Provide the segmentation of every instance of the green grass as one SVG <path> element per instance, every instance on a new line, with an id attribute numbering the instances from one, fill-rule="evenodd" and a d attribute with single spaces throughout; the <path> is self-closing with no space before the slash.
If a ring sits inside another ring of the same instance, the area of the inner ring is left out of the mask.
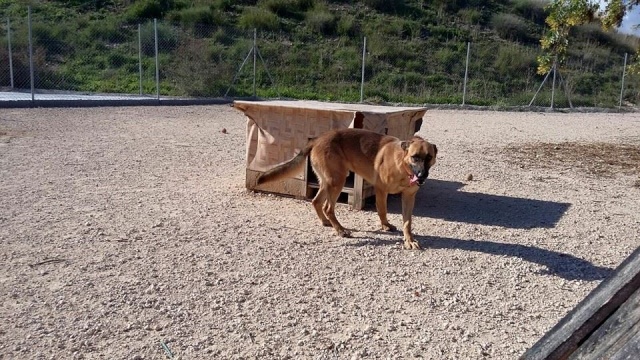
<path id="1" fill-rule="evenodd" d="M 411 103 L 461 103 L 467 43 L 472 43 L 466 103 L 482 105 L 526 105 L 544 77 L 536 74 L 536 58 L 540 53 L 538 38 L 543 31 L 545 14 L 542 0 L 486 1 L 477 6 L 461 6 L 464 2 L 401 0 L 388 1 L 290 0 L 195 1 L 173 0 L 142 0 L 129 3 L 110 2 L 92 3 L 77 0 L 41 2 L 33 5 L 33 29 L 37 87 L 66 90 L 137 93 L 139 88 L 138 40 L 140 36 L 144 93 L 155 93 L 155 31 L 152 19 L 158 18 L 161 89 L 163 95 L 222 96 L 237 76 L 229 94 L 237 96 L 253 95 L 252 56 L 238 74 L 240 65 L 253 46 L 253 28 L 258 30 L 257 45 L 275 84 L 271 81 L 259 57 L 256 83 L 258 96 L 359 102 L 363 43 L 366 36 L 365 100 Z M 617 106 L 623 56 L 638 46 L 638 38 L 606 33 L 592 25 L 575 28 L 567 62 L 561 67 L 573 103 L 588 106 Z M 1 0 L 0 18 L 12 18 L 12 50 L 17 85 L 29 84 L 26 27 L 26 7 L 21 0 Z M 625 92 L 625 101 L 638 99 L 637 86 L 631 83 Z M 0 36 L 0 59 L 8 59 L 6 36 Z M 8 71 L 0 71 L 0 87 L 8 84 Z M 558 103 L 568 103 L 561 93 L 557 98 Z"/>

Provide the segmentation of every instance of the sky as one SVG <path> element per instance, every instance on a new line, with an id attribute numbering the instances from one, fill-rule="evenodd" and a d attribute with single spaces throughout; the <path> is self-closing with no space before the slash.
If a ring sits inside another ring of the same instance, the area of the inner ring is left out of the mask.
<path id="1" fill-rule="evenodd" d="M 634 26 L 640 24 L 640 7 L 634 7 L 631 11 L 627 13 L 623 20 L 622 25 L 618 29 L 618 31 L 627 34 L 633 34 L 640 37 L 640 29 L 634 29 Z M 602 9 L 606 6 L 606 1 L 599 1 Z"/>
<path id="2" fill-rule="evenodd" d="M 635 34 L 636 36 L 640 36 L 640 29 L 634 29 L 633 26 L 640 24 L 640 8 L 636 7 L 630 13 L 626 15 L 620 28 L 619 27 L 619 31 L 624 33 L 631 34 Z"/>

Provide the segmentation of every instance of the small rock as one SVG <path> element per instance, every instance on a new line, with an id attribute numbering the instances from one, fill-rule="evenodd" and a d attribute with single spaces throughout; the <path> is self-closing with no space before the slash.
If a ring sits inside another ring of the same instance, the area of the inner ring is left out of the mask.
<path id="1" fill-rule="evenodd" d="M 227 132 L 226 128 L 223 128 L 221 132 L 224 134 L 227 134 Z"/>
<path id="2" fill-rule="evenodd" d="M 467 181 L 472 181 L 473 179 L 473 174 L 469 173 L 466 178 Z"/>

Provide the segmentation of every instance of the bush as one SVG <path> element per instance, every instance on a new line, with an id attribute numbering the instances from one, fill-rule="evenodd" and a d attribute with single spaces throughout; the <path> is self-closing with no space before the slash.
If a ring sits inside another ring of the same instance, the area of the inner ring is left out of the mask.
<path id="1" fill-rule="evenodd" d="M 523 17 L 539 25 L 545 25 L 545 21 L 547 16 L 547 13 L 544 8 L 546 4 L 546 2 L 542 0 L 514 0 L 514 8 L 517 13 Z"/>
<path id="2" fill-rule="evenodd" d="M 426 31 L 425 35 L 435 41 L 441 42 L 442 41 L 448 41 L 452 39 L 460 37 L 462 33 L 460 29 L 450 27 L 441 25 L 428 25 L 424 30 Z"/>
<path id="3" fill-rule="evenodd" d="M 51 26 L 40 23 L 35 23 L 32 28 L 34 43 L 43 47 L 46 51 L 46 57 L 49 61 L 54 57 L 70 52 L 65 42 L 64 34 L 67 33 L 68 29 L 62 29 L 58 26 Z"/>
<path id="4" fill-rule="evenodd" d="M 254 28 L 267 31 L 274 31 L 279 29 L 280 23 L 277 15 L 265 9 L 256 7 L 247 7 L 242 13 L 238 21 L 238 26 L 243 29 L 249 30 Z"/>
<path id="5" fill-rule="evenodd" d="M 133 3 L 133 4 L 127 11 L 126 17 L 133 22 L 142 19 L 161 19 L 170 10 L 174 8 L 174 0 L 140 0 Z"/>
<path id="6" fill-rule="evenodd" d="M 494 65 L 497 71 L 504 76 L 507 75 L 514 77 L 521 77 L 524 72 L 528 69 L 536 68 L 537 64 L 535 55 L 531 53 L 526 52 L 524 48 L 503 46 L 498 49 L 498 53 Z"/>
<path id="7" fill-rule="evenodd" d="M 91 37 L 88 41 L 94 42 L 96 39 L 111 43 L 118 43 L 130 40 L 127 37 L 128 34 L 123 31 L 121 24 L 115 21 L 103 20 L 99 21 L 90 22 L 87 29 L 88 33 L 87 35 Z"/>
<path id="8" fill-rule="evenodd" d="M 452 63 L 459 63 L 463 58 L 464 60 L 464 55 L 456 53 L 456 52 L 446 47 L 444 47 L 439 49 L 434 53 L 434 57 L 436 61 L 440 64 L 442 68 L 450 68 Z"/>
<path id="9" fill-rule="evenodd" d="M 178 35 L 173 27 L 167 24 L 160 22 L 157 23 L 158 40 L 158 52 L 170 52 L 176 48 L 179 42 L 179 38 Z M 143 54 L 147 56 L 155 56 L 155 34 L 153 22 L 149 22 L 141 26 L 141 42 Z"/>
<path id="10" fill-rule="evenodd" d="M 532 40 L 531 33 L 525 21 L 521 18 L 511 14 L 501 13 L 493 16 L 491 20 L 491 25 L 501 38 L 512 40 L 527 42 L 531 42 Z"/>
<path id="11" fill-rule="evenodd" d="M 355 37 L 360 31 L 356 18 L 353 15 L 344 14 L 340 16 L 337 22 L 336 29 L 338 35 L 342 36 L 351 37 Z"/>
<path id="12" fill-rule="evenodd" d="M 638 42 L 630 41 L 629 37 L 623 35 L 605 31 L 598 24 L 587 24 L 585 25 L 577 26 L 572 31 L 572 35 L 573 35 L 585 41 L 594 40 L 600 45 L 612 48 L 621 54 L 634 52 Z"/>
<path id="13" fill-rule="evenodd" d="M 269 10 L 277 15 L 282 17 L 297 18 L 300 14 L 314 7 L 314 0 L 259 0 L 259 5 Z"/>
<path id="14" fill-rule="evenodd" d="M 361 55 L 356 48 L 350 47 L 344 47 L 336 50 L 332 55 L 332 65 L 329 69 L 328 73 L 330 74 L 329 78 L 342 80 L 349 79 L 355 79 L 359 78 L 361 69 Z"/>
<path id="15" fill-rule="evenodd" d="M 220 15 L 212 10 L 209 6 L 199 6 L 197 7 L 189 8 L 180 10 L 176 12 L 171 13 L 168 17 L 171 21 L 179 22 L 182 24 L 190 26 L 199 25 L 216 25 L 222 23 L 222 20 Z"/>
<path id="16" fill-rule="evenodd" d="M 578 74 L 572 79 L 573 85 L 573 89 L 576 94 L 585 95 L 592 95 L 596 93 L 602 86 L 602 79 L 598 76 L 591 73 L 581 73 L 583 74 Z"/>
<path id="17" fill-rule="evenodd" d="M 458 12 L 458 16 L 467 24 L 472 25 L 476 25 L 481 23 L 483 18 L 482 14 L 479 10 L 471 8 L 464 8 L 466 9 L 462 9 Z"/>
<path id="18" fill-rule="evenodd" d="M 116 52 L 110 52 L 107 57 L 107 61 L 110 67 L 115 68 L 119 68 L 124 66 L 128 64 L 129 63 L 133 63 L 137 64 L 137 58 L 132 58 L 120 53 Z"/>
<path id="19" fill-rule="evenodd" d="M 215 0 L 211 2 L 213 7 L 222 11 L 232 11 L 234 3 L 241 3 L 240 1 L 226 0 Z M 255 4 L 250 4 L 253 5 Z"/>
<path id="20" fill-rule="evenodd" d="M 328 11 L 317 11 L 311 10 L 306 13 L 306 21 L 307 25 L 313 32 L 324 35 L 331 35 L 335 34 L 336 30 L 336 20 L 333 14 Z"/>
<path id="21" fill-rule="evenodd" d="M 404 9 L 405 5 L 405 0 L 363 0 L 362 2 L 373 9 L 383 12 L 389 13 L 392 12 L 398 12 Z"/>

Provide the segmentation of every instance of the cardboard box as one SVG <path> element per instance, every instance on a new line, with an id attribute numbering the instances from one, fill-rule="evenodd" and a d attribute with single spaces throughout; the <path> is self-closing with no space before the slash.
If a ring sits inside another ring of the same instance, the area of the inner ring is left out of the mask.
<path id="1" fill-rule="evenodd" d="M 306 144 L 308 139 L 316 137 L 328 130 L 342 128 L 360 128 L 405 139 L 411 138 L 420 128 L 427 108 L 415 107 L 398 107 L 355 104 L 327 103 L 315 101 L 235 101 L 233 106 L 245 114 L 247 122 L 246 163 L 246 185 L 248 189 L 275 193 L 302 198 L 310 198 L 314 193 L 317 186 L 314 182 L 315 175 L 310 172 L 308 166 L 297 174 L 285 180 L 256 186 L 256 177 L 269 169 L 294 157 Z M 373 194 L 371 187 L 358 176 L 353 175 L 346 183 L 344 191 L 349 195 L 349 202 L 353 207 L 361 209 L 365 198 Z"/>

